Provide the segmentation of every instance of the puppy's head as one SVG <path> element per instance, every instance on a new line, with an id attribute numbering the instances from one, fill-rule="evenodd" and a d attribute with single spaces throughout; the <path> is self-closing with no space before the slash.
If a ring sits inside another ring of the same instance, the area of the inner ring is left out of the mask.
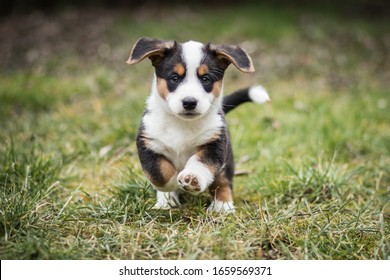
<path id="1" fill-rule="evenodd" d="M 194 120 L 203 116 L 209 112 L 210 108 L 217 106 L 221 100 L 223 75 L 226 69 L 231 63 L 244 72 L 253 72 L 254 68 L 251 60 L 247 53 L 239 47 L 233 46 L 208 44 L 204 45 L 200 43 L 192 41 L 180 44 L 175 41 L 168 41 L 146 38 L 142 38 L 137 41 L 132 50 L 130 57 L 127 62 L 129 64 L 134 64 L 139 62 L 148 57 L 151 61 L 155 69 L 156 79 L 155 87 L 162 101 L 165 101 L 170 112 L 181 119 L 190 120 Z"/>

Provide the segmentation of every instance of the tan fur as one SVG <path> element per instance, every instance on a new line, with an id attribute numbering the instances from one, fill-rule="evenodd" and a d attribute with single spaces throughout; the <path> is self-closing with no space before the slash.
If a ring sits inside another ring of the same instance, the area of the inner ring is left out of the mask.
<path id="1" fill-rule="evenodd" d="M 227 180 L 223 174 L 219 174 L 215 179 L 213 183 L 210 187 L 210 194 L 216 199 L 224 202 L 231 201 L 232 201 L 232 190 L 230 186 L 229 180 Z"/>
<path id="2" fill-rule="evenodd" d="M 222 81 L 216 81 L 213 85 L 212 91 L 211 91 L 214 96 L 217 97 L 221 94 L 222 85 Z"/>
<path id="3" fill-rule="evenodd" d="M 206 74 L 209 73 L 209 70 L 207 65 L 203 64 L 201 64 L 198 68 L 197 72 L 199 77 L 201 77 Z"/>
<path id="4" fill-rule="evenodd" d="M 175 73 L 179 75 L 179 76 L 183 76 L 185 73 L 185 67 L 181 64 L 179 63 L 175 65 L 174 68 Z"/>
<path id="5" fill-rule="evenodd" d="M 163 158 L 161 158 L 159 162 L 160 168 L 161 173 L 164 178 L 165 181 L 167 182 L 175 175 L 176 171 L 175 167 L 173 166 L 171 162 Z"/>
<path id="6" fill-rule="evenodd" d="M 166 80 L 161 78 L 157 78 L 157 86 L 158 94 L 165 100 L 168 94 L 169 94 L 169 90 L 168 89 Z"/>
<path id="7" fill-rule="evenodd" d="M 145 173 L 148 178 L 153 185 L 161 188 L 165 186 L 176 173 L 176 169 L 174 167 L 169 161 L 164 158 L 159 158 L 159 167 L 162 177 L 163 181 L 158 180 L 154 177 L 149 174 L 144 170 Z"/>

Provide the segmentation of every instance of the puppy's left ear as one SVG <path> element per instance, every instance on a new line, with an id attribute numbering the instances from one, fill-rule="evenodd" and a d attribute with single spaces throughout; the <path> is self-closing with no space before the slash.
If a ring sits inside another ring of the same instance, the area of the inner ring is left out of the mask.
<path id="1" fill-rule="evenodd" d="M 208 48 L 212 51 L 216 53 L 217 57 L 222 59 L 227 60 L 228 64 L 233 63 L 237 68 L 243 72 L 248 73 L 254 72 L 255 70 L 251 59 L 247 52 L 241 48 L 237 46 L 229 45 L 221 45 L 207 44 Z"/>

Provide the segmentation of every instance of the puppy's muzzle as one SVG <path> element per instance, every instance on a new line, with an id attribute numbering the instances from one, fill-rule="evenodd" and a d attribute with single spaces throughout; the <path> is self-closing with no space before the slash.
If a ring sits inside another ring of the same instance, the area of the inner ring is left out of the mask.
<path id="1" fill-rule="evenodd" d="M 193 97 L 186 97 L 182 100 L 182 104 L 183 108 L 187 111 L 191 111 L 194 110 L 197 106 L 198 101 Z"/>

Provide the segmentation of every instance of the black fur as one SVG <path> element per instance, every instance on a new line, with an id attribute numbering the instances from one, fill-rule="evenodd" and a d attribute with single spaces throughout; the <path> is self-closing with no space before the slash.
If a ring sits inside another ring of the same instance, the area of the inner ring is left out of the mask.
<path id="1" fill-rule="evenodd" d="M 230 139 L 229 134 L 226 127 L 223 127 L 219 136 L 219 138 L 214 140 L 199 147 L 202 152 L 202 156 L 200 159 L 200 161 L 208 166 L 212 166 L 215 171 L 214 177 L 215 177 L 227 169 L 230 173 L 234 174 L 234 165 L 233 154 L 231 146 L 229 139 Z M 227 179 L 231 180 L 233 176 Z"/>
<path id="2" fill-rule="evenodd" d="M 243 103 L 252 101 L 250 97 L 249 96 L 249 88 L 244 88 L 246 89 L 241 89 L 236 91 L 229 95 L 225 96 L 224 96 L 222 104 L 223 108 L 223 112 L 226 114 L 230 111 L 238 106 Z"/>
<path id="3" fill-rule="evenodd" d="M 155 72 L 157 77 L 163 79 L 167 81 L 167 85 L 169 92 L 173 92 L 180 84 L 184 80 L 186 72 L 181 76 L 177 75 L 174 70 L 175 65 L 182 64 L 185 69 L 186 66 L 184 61 L 182 58 L 182 48 L 179 44 L 172 49 L 167 49 L 163 55 L 163 59 L 164 63 L 160 63 L 160 61 L 152 61 L 155 68 Z M 177 76 L 178 80 L 177 82 L 173 82 L 172 78 L 173 74 Z"/>
<path id="4" fill-rule="evenodd" d="M 203 76 L 198 76 L 202 85 L 206 92 L 210 93 L 212 91 L 214 83 L 222 80 L 224 76 L 224 73 L 227 68 L 229 64 L 229 63 L 224 60 L 226 59 L 221 59 L 217 57 L 217 53 L 206 46 L 203 50 L 205 55 L 204 56 L 201 62 L 201 64 L 207 65 L 208 69 L 208 73 Z M 202 80 L 204 76 L 208 79 L 209 79 L 210 82 L 206 83 Z"/>
<path id="5" fill-rule="evenodd" d="M 144 171 L 148 176 L 152 183 L 158 186 L 163 186 L 167 183 L 166 179 L 162 174 L 160 168 L 160 160 L 166 160 L 170 162 L 164 155 L 158 154 L 153 151 L 147 147 L 147 143 L 148 139 L 143 134 L 144 126 L 142 122 L 141 122 L 136 141 L 137 148 L 138 150 L 138 154 L 142 167 Z"/>
<path id="6" fill-rule="evenodd" d="M 128 64 L 134 64 L 148 57 L 155 69 L 156 78 L 165 80 L 168 92 L 174 92 L 181 82 L 185 81 L 187 72 L 183 56 L 182 46 L 174 41 L 167 41 L 145 38 L 140 38 L 133 49 Z M 226 122 L 220 129 L 220 133 L 211 138 L 208 142 L 197 147 L 197 154 L 201 162 L 213 173 L 214 181 L 209 187 L 210 192 L 218 197 L 218 190 L 222 190 L 220 194 L 227 201 L 231 201 L 231 193 L 228 188 L 233 189 L 234 159 Z M 203 49 L 204 54 L 201 63 L 207 66 L 204 70 L 198 67 L 198 78 L 207 93 L 219 94 L 225 70 L 232 63 L 243 72 L 253 72 L 254 68 L 250 58 L 240 47 L 232 46 L 207 44 Z M 164 187 L 172 176 L 182 170 L 176 170 L 170 159 L 151 150 L 149 143 L 150 139 L 144 133 L 144 125 L 142 121 L 137 136 L 137 145 L 139 158 L 144 171 L 154 186 Z M 243 103 L 251 101 L 249 94 L 249 89 L 241 89 L 223 98 L 222 110 L 218 113 L 222 116 Z M 184 69 L 176 68 L 179 63 Z"/>
<path id="7" fill-rule="evenodd" d="M 249 69 L 251 63 L 249 59 L 247 54 L 240 48 L 235 46 L 222 45 L 218 45 L 218 49 L 221 53 L 225 53 L 231 57 L 237 65 L 239 68 L 248 69 Z"/>
<path id="8" fill-rule="evenodd" d="M 176 41 L 167 41 L 155 39 L 147 38 L 140 38 L 136 43 L 131 53 L 128 63 L 132 64 L 138 62 L 142 60 L 146 57 L 149 57 L 152 61 L 157 58 L 161 56 L 165 51 L 177 45 Z"/>
<path id="9" fill-rule="evenodd" d="M 143 38 L 144 39 L 139 40 L 133 49 L 131 59 L 136 60 L 141 60 L 147 52 L 148 53 L 155 51 L 159 49 L 158 45 L 163 42 L 160 40 L 159 40 Z"/>

